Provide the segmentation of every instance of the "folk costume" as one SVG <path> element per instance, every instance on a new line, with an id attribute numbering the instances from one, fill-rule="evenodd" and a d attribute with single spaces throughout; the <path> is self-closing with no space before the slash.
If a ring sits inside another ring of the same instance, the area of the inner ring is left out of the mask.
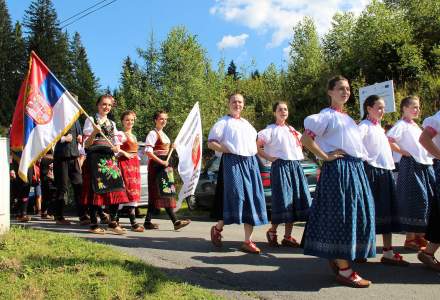
<path id="1" fill-rule="evenodd" d="M 121 140 L 122 144 L 120 147 L 120 149 L 135 156 L 130 159 L 125 157 L 126 156 L 120 155 L 118 157 L 118 161 L 119 167 L 121 171 L 125 186 L 126 190 L 127 196 L 130 202 L 122 205 L 123 206 L 129 206 L 136 207 L 140 199 L 141 184 L 140 171 L 140 163 L 138 155 L 138 145 L 136 137 L 132 134 L 124 133 L 121 136 Z"/>
<path id="2" fill-rule="evenodd" d="M 118 205 L 120 211 L 124 206 L 128 208 L 129 219 L 133 230 L 139 232 L 143 232 L 143 227 L 136 222 L 135 206 L 137 207 L 140 197 L 141 188 L 140 165 L 140 161 L 138 155 L 138 145 L 136 137 L 130 133 L 125 132 L 120 134 L 120 138 L 122 143 L 120 149 L 130 154 L 135 155 L 131 158 L 128 158 L 121 154 L 118 157 L 118 164 L 121 171 L 126 190 L 127 196 L 130 202 Z"/>
<path id="3" fill-rule="evenodd" d="M 153 159 L 149 159 L 148 168 L 148 190 L 149 200 L 147 214 L 144 223 L 145 229 L 157 229 L 158 225 L 151 222 L 154 210 L 157 209 L 164 208 L 169 216 L 176 230 L 189 224 L 190 220 L 178 220 L 173 210 L 176 206 L 176 192 L 174 180 L 174 174 L 173 167 L 169 165 L 166 167 L 160 164 Z M 168 136 L 161 130 L 154 129 L 150 131 L 146 138 L 145 153 L 154 153 L 159 159 L 166 160 L 170 150 L 171 142 Z"/>
<path id="4" fill-rule="evenodd" d="M 392 151 L 384 130 L 381 126 L 379 121 L 367 119 L 360 122 L 359 127 L 361 138 L 367 153 L 365 160 L 365 169 L 370 185 L 372 191 L 375 204 L 375 214 L 376 234 L 387 234 L 395 232 L 399 232 L 399 218 L 397 211 L 396 184 L 393 175 L 393 171 L 395 167 L 393 157 Z"/>
<path id="5" fill-rule="evenodd" d="M 429 211 L 429 219 L 427 227 L 426 232 L 425 238 L 429 241 L 433 243 L 440 244 L 440 160 L 434 158 L 434 168 L 436 180 L 435 191 L 435 197 L 431 203 Z M 440 148 L 440 112 L 438 112 L 432 116 L 425 119 L 422 126 L 426 129 L 428 129 L 433 137 L 433 141 L 436 146 Z"/>
<path id="6" fill-rule="evenodd" d="M 291 223 L 299 221 L 306 221 L 311 203 L 311 196 L 308 187 L 307 180 L 300 162 L 304 157 L 300 140 L 301 134 L 295 130 L 292 126 L 271 124 L 258 133 L 258 139 L 263 142 L 264 148 L 264 152 L 273 157 L 279 158 L 273 162 L 271 166 L 272 214 L 271 224 Z"/>
<path id="7" fill-rule="evenodd" d="M 117 212 L 119 204 L 129 202 L 126 192 L 121 172 L 118 166 L 116 157 L 106 139 L 99 133 L 97 133 L 92 145 L 86 149 L 87 156 L 82 168 L 83 178 L 83 188 L 81 202 L 85 205 L 91 205 L 90 211 L 91 223 L 92 229 L 97 227 L 97 218 L 96 214 L 100 206 L 108 205 L 110 210 L 110 217 L 112 222 L 117 222 Z M 120 145 L 117 135 L 116 123 L 106 118 L 102 120 L 98 114 L 94 118 L 94 122 L 100 126 L 103 133 L 111 140 L 114 145 Z M 93 131 L 93 126 L 90 119 L 86 119 L 83 131 L 85 140 L 87 140 Z"/>
<path id="8" fill-rule="evenodd" d="M 332 108 L 325 108 L 318 114 L 309 116 L 304 120 L 305 131 L 319 146 L 324 152 L 328 153 L 339 149 L 346 153 L 343 158 L 323 163 L 320 177 L 316 190 L 316 197 L 312 203 L 309 217 L 304 236 L 304 254 L 331 259 L 343 259 L 352 261 L 358 258 L 374 257 L 376 253 L 375 238 L 375 222 L 374 201 L 362 160 L 365 156 L 365 149 L 360 138 L 359 130 L 353 119 L 343 112 Z"/>
<path id="9" fill-rule="evenodd" d="M 224 146 L 231 152 L 222 154 L 223 197 L 223 212 L 222 216 L 225 225 L 232 224 L 240 224 L 245 223 L 254 226 L 262 225 L 268 223 L 266 211 L 266 206 L 262 182 L 256 157 L 257 151 L 256 143 L 257 133 L 251 124 L 246 120 L 242 118 L 234 118 L 230 116 L 225 116 L 218 120 L 211 129 L 208 138 L 209 141 L 215 141 Z"/>
<path id="10" fill-rule="evenodd" d="M 399 173 L 397 179 L 397 213 L 401 231 L 423 233 L 426 229 L 428 223 L 429 209 L 434 196 L 435 176 L 433 166 L 433 161 L 424 147 L 419 143 L 419 139 L 422 132 L 421 128 L 412 120 L 405 120 L 401 119 L 387 133 L 389 140 L 396 143 L 402 149 L 410 153 L 411 157 L 397 156 L 399 164 Z"/>

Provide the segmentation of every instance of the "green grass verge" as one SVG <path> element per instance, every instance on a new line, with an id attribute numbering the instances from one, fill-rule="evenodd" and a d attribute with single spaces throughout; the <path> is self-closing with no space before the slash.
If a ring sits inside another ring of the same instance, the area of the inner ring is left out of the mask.
<path id="1" fill-rule="evenodd" d="M 206 290 L 184 283 L 169 278 L 156 268 L 146 265 L 141 261 L 117 251 L 107 246 L 77 238 L 65 234 L 51 233 L 46 231 L 26 229 L 19 227 L 14 227 L 6 234 L 0 237 L 0 299 L 217 299 L 219 295 L 214 295 Z"/>

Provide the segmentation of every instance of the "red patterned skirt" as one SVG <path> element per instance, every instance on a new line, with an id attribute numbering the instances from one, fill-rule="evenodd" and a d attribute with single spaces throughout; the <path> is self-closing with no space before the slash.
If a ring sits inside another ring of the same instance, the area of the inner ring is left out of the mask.
<path id="1" fill-rule="evenodd" d="M 160 181 L 162 172 L 165 168 L 161 165 L 157 163 L 150 158 L 148 168 L 148 186 L 149 200 L 155 208 L 175 208 L 176 204 L 175 191 L 170 193 L 170 196 L 165 196 L 160 192 L 161 186 Z M 166 157 L 161 157 L 161 159 L 166 159 Z"/>
<path id="2" fill-rule="evenodd" d="M 81 197 L 81 204 L 86 205 L 96 205 L 94 206 L 111 205 L 120 204 L 129 202 L 126 191 L 125 190 L 117 191 L 113 191 L 105 193 L 101 193 L 99 194 L 94 192 L 92 186 L 92 181 L 90 169 L 89 164 L 86 159 L 82 167 L 83 187 Z"/>
<path id="3" fill-rule="evenodd" d="M 133 158 L 129 159 L 123 156 L 118 158 L 118 162 L 126 189 L 127 196 L 130 202 L 138 202 L 140 199 L 141 186 L 140 169 L 140 164 L 139 160 L 137 156 Z"/>

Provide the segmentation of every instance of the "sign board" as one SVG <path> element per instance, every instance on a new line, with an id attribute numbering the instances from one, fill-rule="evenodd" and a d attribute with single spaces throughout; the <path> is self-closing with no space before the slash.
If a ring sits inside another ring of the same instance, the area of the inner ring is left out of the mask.
<path id="1" fill-rule="evenodd" d="M 360 88 L 359 93 L 360 110 L 361 114 L 359 115 L 363 116 L 364 112 L 363 111 L 363 104 L 366 98 L 371 95 L 377 95 L 383 98 L 385 102 L 385 113 L 396 112 L 393 82 L 392 80 L 383 82 L 374 84 L 374 85 L 367 86 Z"/>
<path id="2" fill-rule="evenodd" d="M 9 146 L 8 139 L 4 137 L 0 137 L 0 190 L 2 194 L 0 201 L 0 234 L 1 234 L 9 230 L 10 224 L 10 210 L 9 206 L 10 202 L 9 195 L 10 197 L 10 185 L 9 162 Z"/>

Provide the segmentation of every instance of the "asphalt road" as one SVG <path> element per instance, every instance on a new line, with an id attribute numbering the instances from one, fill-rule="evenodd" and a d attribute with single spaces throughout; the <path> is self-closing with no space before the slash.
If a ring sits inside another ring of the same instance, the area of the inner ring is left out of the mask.
<path id="1" fill-rule="evenodd" d="M 102 235 L 91 234 L 87 232 L 88 227 L 75 224 L 68 226 L 60 226 L 48 221 L 43 222 L 37 219 L 25 225 L 33 228 L 42 229 L 70 234 L 113 246 L 121 251 L 139 258 L 146 262 L 159 268 L 169 275 L 184 281 L 201 286 L 227 298 L 248 299 L 398 299 L 440 299 L 440 274 L 427 269 L 417 260 L 415 252 L 405 250 L 403 246 L 404 235 L 395 235 L 393 239 L 396 251 L 400 252 L 406 260 L 411 261 L 411 266 L 406 268 L 381 265 L 380 261 L 382 238 L 378 236 L 378 256 L 364 264 L 356 264 L 353 268 L 364 277 L 372 281 L 373 285 L 367 289 L 355 289 L 339 286 L 329 268 L 326 260 L 303 255 L 301 249 L 282 248 L 269 248 L 265 242 L 265 232 L 267 226 L 257 227 L 254 234 L 254 239 L 263 252 L 259 255 L 242 253 L 239 249 L 243 238 L 242 226 L 234 225 L 226 226 L 224 232 L 224 245 L 220 250 L 211 245 L 209 231 L 214 222 L 208 221 L 194 221 L 187 227 L 175 232 L 170 221 L 164 219 L 156 220 L 160 225 L 160 230 L 149 230 L 143 233 L 135 233 L 128 230 L 126 235 L 120 236 L 109 233 Z M 303 226 L 294 226 L 294 235 L 299 239 L 303 230 Z M 128 219 L 122 219 L 121 223 L 128 227 Z M 281 236 L 284 228 L 280 226 L 279 235 Z"/>

